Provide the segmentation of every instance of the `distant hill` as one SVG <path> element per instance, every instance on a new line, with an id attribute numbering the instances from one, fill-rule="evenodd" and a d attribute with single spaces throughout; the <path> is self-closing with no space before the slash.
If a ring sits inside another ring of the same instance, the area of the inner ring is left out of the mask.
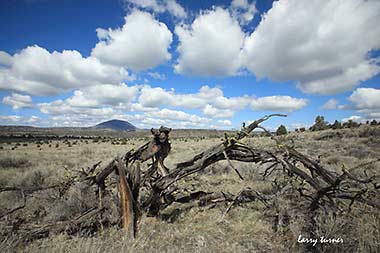
<path id="1" fill-rule="evenodd" d="M 109 121 L 103 122 L 94 126 L 94 128 L 109 129 L 120 131 L 134 131 L 138 129 L 133 125 L 127 121 L 119 120 L 111 120 Z"/>

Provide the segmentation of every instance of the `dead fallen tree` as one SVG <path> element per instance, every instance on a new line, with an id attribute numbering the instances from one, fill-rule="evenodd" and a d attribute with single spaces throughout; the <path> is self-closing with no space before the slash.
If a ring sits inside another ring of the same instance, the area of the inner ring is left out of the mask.
<path id="1" fill-rule="evenodd" d="M 3 217 L 13 214 L 26 207 L 29 194 L 47 190 L 58 190 L 61 197 L 72 187 L 77 184 L 83 184 L 92 189 L 95 196 L 98 200 L 96 205 L 91 207 L 86 211 L 71 219 L 50 224 L 33 224 L 23 223 L 11 226 L 11 232 L 21 232 L 27 240 L 44 237 L 52 233 L 59 233 L 64 231 L 74 233 L 86 228 L 99 229 L 105 225 L 110 226 L 121 224 L 131 237 L 137 236 L 138 220 L 145 214 L 158 217 L 161 211 L 175 203 L 193 203 L 198 206 L 204 206 L 215 205 L 219 203 L 228 203 L 225 214 L 229 212 L 233 206 L 248 202 L 259 201 L 267 208 L 278 208 L 277 198 L 291 191 L 296 191 L 306 208 L 304 210 L 306 217 L 304 232 L 312 236 L 315 229 L 315 216 L 317 211 L 321 209 L 334 212 L 349 211 L 353 204 L 358 202 L 380 210 L 380 202 L 376 197 L 380 190 L 379 175 L 374 173 L 368 174 L 365 169 L 370 163 L 364 164 L 350 169 L 343 167 L 341 173 L 326 169 L 316 161 L 301 153 L 290 145 L 284 143 L 272 136 L 275 145 L 265 150 L 244 143 L 243 139 L 249 137 L 253 130 L 260 128 L 266 131 L 260 124 L 272 117 L 285 115 L 275 114 L 264 117 L 243 128 L 235 134 L 230 136 L 226 135 L 224 141 L 196 155 L 187 161 L 178 164 L 169 170 L 163 163 L 170 150 L 169 134 L 171 129 L 164 127 L 156 130 L 152 129 L 153 137 L 151 141 L 143 145 L 139 149 L 129 151 L 123 156 L 114 158 L 109 164 L 100 169 L 100 161 L 89 168 L 78 171 L 63 183 L 42 188 L 28 189 L 17 187 L 9 187 L 1 188 L 0 192 L 18 191 L 24 195 L 24 204 L 1 215 Z M 273 192 L 265 195 L 250 188 L 243 189 L 236 195 L 226 192 L 212 192 L 196 191 L 188 193 L 178 186 L 178 182 L 187 177 L 203 170 L 209 166 L 221 160 L 226 160 L 241 180 L 244 180 L 240 172 L 232 165 L 231 161 L 254 163 L 264 167 L 263 180 L 269 180 L 274 182 Z M 111 220 L 104 217 L 107 210 L 111 209 L 110 203 L 121 207 L 120 217 Z M 110 202 L 110 196 L 117 193 L 119 203 Z M 279 184 L 276 180 L 281 177 L 286 179 Z M 148 164 L 147 169 L 142 169 L 142 164 Z M 363 173 L 357 173 L 358 169 L 362 169 Z"/>

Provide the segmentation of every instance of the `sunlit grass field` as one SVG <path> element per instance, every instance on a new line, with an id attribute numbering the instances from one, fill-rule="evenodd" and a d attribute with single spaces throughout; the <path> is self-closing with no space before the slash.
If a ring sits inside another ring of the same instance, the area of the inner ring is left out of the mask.
<path id="1" fill-rule="evenodd" d="M 294 203 L 288 202 L 281 206 L 282 210 L 268 210 L 261 202 L 252 202 L 233 207 L 229 213 L 225 215 L 226 204 L 202 207 L 177 203 L 164 210 L 158 219 L 143 216 L 140 221 L 137 239 L 133 240 L 125 235 L 124 231 L 116 227 L 106 228 L 90 236 L 58 234 L 26 244 L 19 244 L 19 238 L 6 236 L 0 233 L 0 252 L 197 252 L 286 252 L 299 250 L 297 239 L 299 225 L 302 224 L 302 216 L 297 217 L 297 212 L 293 205 L 299 200 L 299 196 L 293 195 Z M 0 143 L 0 187 L 15 186 L 51 185 L 62 179 L 69 170 L 88 167 L 99 161 L 104 165 L 118 155 L 122 155 L 131 149 L 136 149 L 147 141 L 143 138 L 136 138 L 121 140 L 108 139 L 97 140 L 57 140 L 38 142 L 22 142 Z M 290 133 L 286 138 L 300 151 L 319 161 L 328 169 L 340 171 L 343 165 L 349 167 L 378 158 L 380 153 L 380 127 L 363 126 L 358 129 L 329 130 L 318 132 Z M 343 244 L 324 245 L 322 249 L 337 252 L 367 252 L 380 249 L 380 213 L 373 209 L 356 204 L 351 212 L 337 217 L 321 214 L 318 218 L 320 235 L 343 238 Z M 241 180 L 225 160 L 212 165 L 202 172 L 192 175 L 178 183 L 188 191 L 201 190 L 208 192 L 224 191 L 236 194 L 243 189 L 249 187 L 265 194 L 271 190 L 271 182 L 262 180 L 263 168 L 258 165 L 231 161 L 246 180 Z M 170 168 L 179 162 L 185 161 L 203 150 L 221 142 L 221 138 L 207 138 L 193 137 L 172 139 L 172 149 L 164 164 Z M 30 211 L 20 210 L 28 215 L 43 216 L 46 221 L 70 215 L 70 209 L 80 205 L 81 198 L 68 200 L 68 204 L 58 207 L 46 206 L 47 200 L 36 197 L 28 201 Z M 19 196 L 9 193 L 0 193 L 0 213 L 18 205 L 21 200 Z M 250 137 L 244 141 L 256 147 L 271 150 L 276 144 L 268 137 Z M 292 217 L 287 227 L 282 227 L 275 221 L 275 212 Z M 2 219 L 15 219 L 16 213 Z M 375 168 L 380 170 L 379 164 L 374 164 Z M 45 205 L 41 213 L 41 205 Z"/>

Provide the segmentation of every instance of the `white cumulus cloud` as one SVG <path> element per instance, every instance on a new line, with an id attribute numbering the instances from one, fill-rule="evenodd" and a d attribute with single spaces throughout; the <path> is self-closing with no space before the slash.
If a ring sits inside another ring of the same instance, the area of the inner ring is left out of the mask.
<path id="1" fill-rule="evenodd" d="M 168 50 L 172 42 L 172 34 L 165 24 L 156 20 L 150 13 L 135 10 L 125 18 L 125 23 L 122 28 L 111 29 L 105 30 L 98 27 L 97 33 L 100 40 L 93 49 L 91 55 L 101 60 L 102 62 L 123 67 L 137 71 L 145 70 L 155 67 L 172 58 Z"/>
<path id="2" fill-rule="evenodd" d="M 7 96 L 3 98 L 2 103 L 12 106 L 13 109 L 32 108 L 33 107 L 32 98 L 28 95 L 23 95 L 15 93 L 11 93 L 13 94 L 11 96 Z"/>
<path id="3" fill-rule="evenodd" d="M 136 98 L 139 88 L 138 86 L 128 86 L 125 84 L 121 84 L 119 85 L 99 85 L 86 88 L 79 90 L 74 91 L 74 95 L 67 99 L 67 103 L 72 106 L 83 107 L 93 107 L 105 105 L 111 105 L 115 106 L 125 104 L 129 104 Z"/>
<path id="4" fill-rule="evenodd" d="M 187 121 L 195 123 L 206 123 L 211 121 L 211 119 L 197 116 L 198 115 L 191 114 L 178 110 L 173 110 L 165 108 L 164 109 L 152 112 L 147 112 L 143 115 L 153 118 L 167 119 L 176 121 Z"/>
<path id="5" fill-rule="evenodd" d="M 281 112 L 290 112 L 301 109 L 307 105 L 308 101 L 307 99 L 294 98 L 289 96 L 268 96 L 266 97 L 262 97 L 254 99 L 251 103 L 250 106 L 252 110 L 267 110 Z"/>
<path id="6" fill-rule="evenodd" d="M 352 108 L 351 108 L 364 115 L 364 118 L 369 119 L 375 119 L 380 118 L 380 89 L 370 88 L 357 88 L 351 95 L 348 99 L 352 104 Z"/>
<path id="7" fill-rule="evenodd" d="M 148 75 L 154 79 L 163 81 L 163 80 L 167 79 L 166 78 L 165 74 L 161 74 L 158 72 L 148 72 Z"/>
<path id="8" fill-rule="evenodd" d="M 213 118 L 230 118 L 234 116 L 235 112 L 235 110 L 227 109 L 221 109 L 209 104 L 207 104 L 203 109 L 203 114 L 204 114 Z"/>
<path id="9" fill-rule="evenodd" d="M 187 14 L 184 8 L 174 0 L 167 0 L 166 3 L 166 7 L 167 11 L 176 17 L 181 18 L 186 18 L 187 16 Z"/>
<path id="10" fill-rule="evenodd" d="M 252 21 L 257 11 L 255 4 L 255 1 L 251 2 L 250 4 L 248 0 L 233 0 L 231 3 L 230 8 L 233 16 L 237 18 L 238 19 L 240 24 L 245 25 L 251 21 Z"/>
<path id="11" fill-rule="evenodd" d="M 334 94 L 352 89 L 359 83 L 372 77 L 380 72 L 379 59 L 369 59 L 368 51 L 380 49 L 380 28 L 378 24 L 380 19 L 380 1 L 348 0 L 343 1 L 337 0 L 324 1 L 316 0 L 303 1 L 293 0 L 285 1 L 275 1 L 272 8 L 263 17 L 255 31 L 246 39 L 242 56 L 242 60 L 245 66 L 259 77 L 268 77 L 273 80 L 280 81 L 295 80 L 301 90 L 308 93 L 325 94 Z"/>
<path id="12" fill-rule="evenodd" d="M 174 89 L 168 91 L 160 87 L 155 87 L 145 86 L 141 89 L 141 93 L 138 100 L 141 106 L 147 108 L 151 107 L 152 108 L 163 106 L 167 106 L 188 109 L 202 109 L 202 111 L 205 115 L 218 118 L 225 117 L 225 118 L 232 117 L 237 110 L 244 109 L 250 102 L 252 98 L 246 95 L 238 97 L 225 97 L 223 91 L 219 88 L 205 85 L 200 88 L 198 92 L 185 94 L 177 94 Z"/>
<path id="13" fill-rule="evenodd" d="M 13 115 L 0 115 L 0 125 L 39 125 L 39 124 L 41 121 L 42 120 L 38 117 L 34 115 L 26 117 L 25 116 Z"/>
<path id="14" fill-rule="evenodd" d="M 218 123 L 224 126 L 232 126 L 232 122 L 229 120 L 218 120 Z"/>
<path id="15" fill-rule="evenodd" d="M 147 10 L 151 10 L 154 12 L 158 13 L 162 13 L 166 11 L 170 13 L 172 15 L 178 18 L 186 18 L 187 14 L 184 8 L 174 0 L 125 0 L 125 3 L 133 8 L 137 7 L 138 8 Z"/>
<path id="16" fill-rule="evenodd" d="M 84 58 L 78 51 L 65 50 L 61 52 L 54 51 L 51 53 L 45 49 L 36 45 L 25 48 L 11 57 L 10 65 L 0 68 L 0 89 L 21 92 L 40 96 L 57 94 L 77 88 L 103 84 L 117 84 L 125 79 L 129 80 L 131 77 L 127 71 L 123 68 L 102 64 L 97 58 L 91 57 Z"/>
<path id="17" fill-rule="evenodd" d="M 380 89 L 370 88 L 357 88 L 348 99 L 350 101 L 354 104 L 357 109 L 379 109 L 380 111 Z"/>
<path id="18" fill-rule="evenodd" d="M 175 66 L 175 72 L 182 74 L 202 76 L 221 76 L 234 75 L 240 67 L 240 62 L 238 56 L 244 40 L 244 35 L 238 22 L 230 14 L 227 10 L 217 7 L 217 8 L 203 12 L 196 18 L 190 26 L 186 25 L 177 25 L 175 31 L 179 39 L 179 44 L 177 49 L 180 55 L 177 63 Z"/>
<path id="19" fill-rule="evenodd" d="M 339 101 L 337 99 L 334 98 L 330 99 L 320 108 L 326 110 L 330 110 L 337 109 L 338 107 L 338 105 Z"/>
<path id="20" fill-rule="evenodd" d="M 342 121 L 343 122 L 347 122 L 351 120 L 351 121 L 360 122 L 365 122 L 365 118 L 364 120 L 363 117 L 357 115 L 353 115 L 347 118 L 343 118 Z"/>
<path id="21" fill-rule="evenodd" d="M 3 51 L 0 51 L 0 67 L 3 66 L 11 66 L 12 62 L 12 57 L 7 53 Z"/>

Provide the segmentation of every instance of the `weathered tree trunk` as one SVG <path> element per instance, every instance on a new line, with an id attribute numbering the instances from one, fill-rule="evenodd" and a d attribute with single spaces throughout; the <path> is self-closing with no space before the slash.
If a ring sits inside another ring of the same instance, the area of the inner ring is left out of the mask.
<path id="1" fill-rule="evenodd" d="M 117 166 L 119 177 L 119 188 L 121 197 L 122 205 L 122 220 L 123 228 L 127 230 L 127 233 L 133 236 L 133 238 L 135 233 L 134 222 L 134 212 L 133 203 L 134 203 L 132 191 L 129 184 L 127 182 L 125 173 L 126 169 L 126 167 L 122 160 L 117 161 Z"/>

